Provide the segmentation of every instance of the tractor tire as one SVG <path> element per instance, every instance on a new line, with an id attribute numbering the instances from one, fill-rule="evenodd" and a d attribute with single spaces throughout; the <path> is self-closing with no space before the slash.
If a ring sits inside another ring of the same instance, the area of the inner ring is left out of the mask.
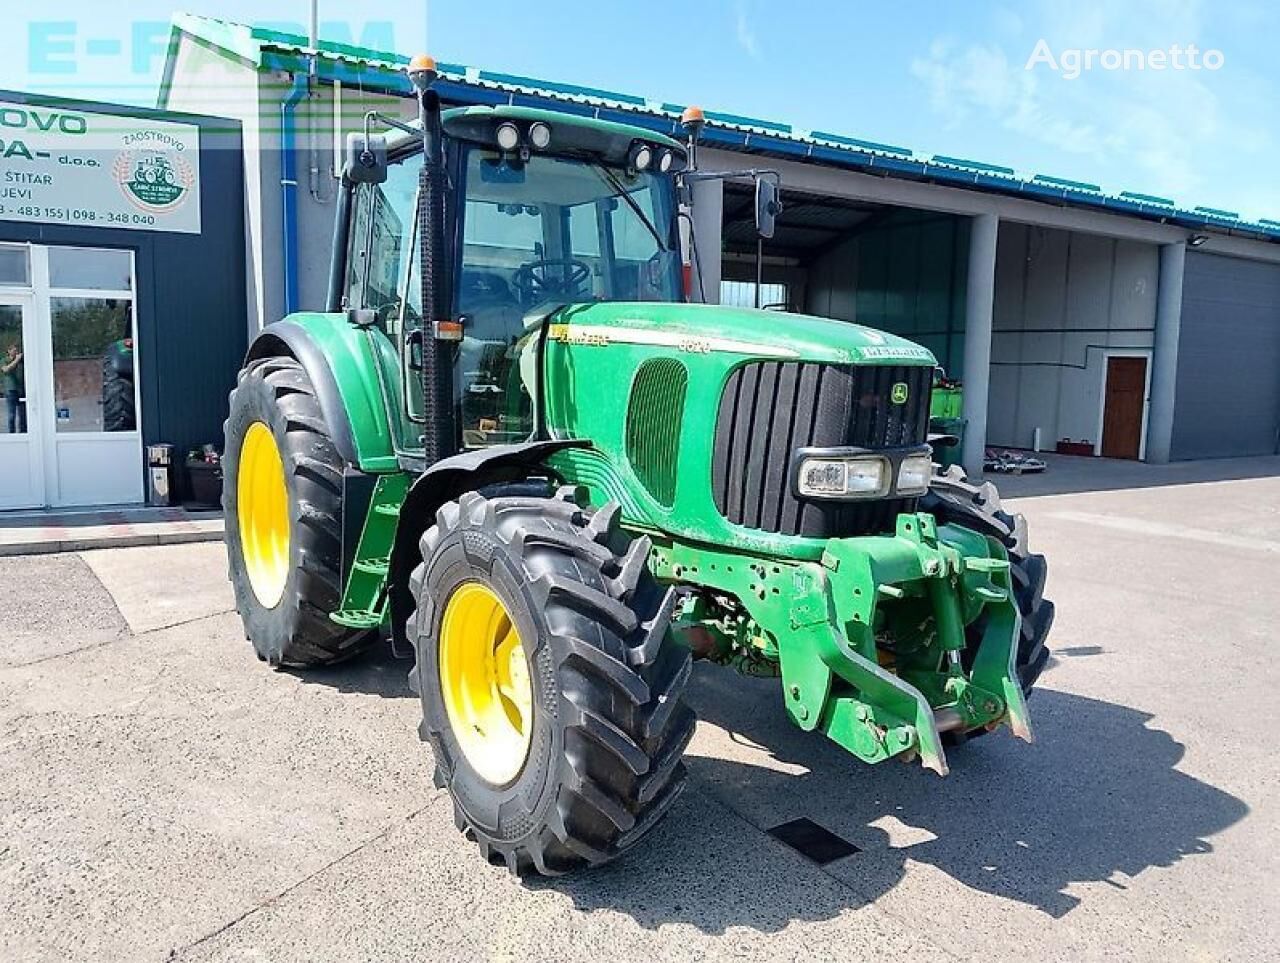
<path id="1" fill-rule="evenodd" d="M 967 482 L 965 472 L 958 466 L 952 466 L 933 477 L 930 490 L 921 500 L 919 510 L 933 514 L 940 523 L 951 523 L 981 531 L 999 538 L 1008 554 L 1015 598 L 1021 619 L 1021 633 L 1018 643 L 1016 669 L 1024 694 L 1029 696 L 1050 655 L 1046 640 L 1054 620 L 1054 603 L 1044 598 L 1047 567 L 1045 556 L 1028 551 L 1026 519 L 1020 514 L 1011 514 L 1003 510 L 997 490 L 991 483 L 975 486 Z M 981 617 L 966 630 L 971 649 L 965 656 L 970 657 L 982 635 L 984 622 Z"/>
<path id="2" fill-rule="evenodd" d="M 134 383 L 120 374 L 111 360 L 105 360 L 103 366 L 102 407 L 103 432 L 119 432 L 136 430 L 136 413 Z"/>
<path id="3" fill-rule="evenodd" d="M 341 606 L 342 461 L 335 448 L 308 375 L 296 360 L 287 356 L 256 360 L 241 372 L 230 398 L 230 413 L 225 425 L 223 505 L 230 577 L 245 632 L 260 658 L 274 667 L 298 667 L 331 664 L 355 655 L 377 639 L 376 633 L 339 626 L 327 617 Z"/>
<path id="4" fill-rule="evenodd" d="M 498 487 L 445 504 L 420 542 L 422 561 L 410 578 L 416 608 L 406 628 L 417 655 L 410 682 L 422 701 L 421 738 L 430 743 L 435 759 L 435 785 L 451 791 L 457 827 L 475 841 L 485 858 L 518 874 L 558 875 L 610 861 L 632 848 L 669 810 L 686 781 L 682 756 L 695 728 L 695 714 L 681 699 L 691 671 L 691 653 L 667 631 L 678 596 L 660 587 L 648 571 L 649 538 L 631 538 L 619 528 L 620 510 L 615 502 L 594 511 L 581 506 L 577 489 L 567 487 L 540 497 L 506 494 Z M 490 634 L 516 640 L 504 657 L 502 641 L 467 643 L 485 621 L 455 622 L 455 616 L 478 598 L 499 622 Z M 516 698 L 501 705 L 507 716 L 477 716 L 475 707 L 501 701 L 499 690 Z M 502 686 L 503 658 L 516 662 L 508 678 L 527 672 L 526 688 Z M 498 667 L 489 677 L 470 665 L 487 657 Z M 475 653 L 472 664 L 456 658 L 461 646 Z M 498 720 L 497 724 L 467 726 L 477 718 Z M 465 683 L 482 679 L 480 694 Z"/>
<path id="5" fill-rule="evenodd" d="M 102 360 L 102 403 L 103 431 L 110 432 L 132 431 L 136 429 L 136 418 L 134 372 L 134 355 L 127 342 L 117 341 L 108 346 Z"/>

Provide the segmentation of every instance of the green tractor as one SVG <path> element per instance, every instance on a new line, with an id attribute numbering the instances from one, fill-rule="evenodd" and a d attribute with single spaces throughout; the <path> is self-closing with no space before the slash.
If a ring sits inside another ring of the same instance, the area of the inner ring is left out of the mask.
<path id="1" fill-rule="evenodd" d="M 231 396 L 225 449 L 227 544 L 238 609 L 258 657 L 276 668 L 335 664 L 388 637 L 396 654 L 413 656 L 410 684 L 419 696 L 437 784 L 450 790 L 457 822 L 489 860 L 519 873 L 561 874 L 608 861 L 627 851 L 668 812 L 686 778 L 681 758 L 696 721 L 683 696 L 695 657 L 778 678 L 785 711 L 799 728 L 819 731 L 869 764 L 896 758 L 947 773 L 945 746 L 994 728 L 1032 739 L 1025 698 L 1045 664 L 1053 604 L 1043 599 L 1045 559 L 1028 551 L 1024 521 L 1003 511 L 995 491 L 934 467 L 928 433 L 934 357 L 915 343 L 846 322 L 685 302 L 679 232 L 694 182 L 718 175 L 695 170 L 699 116 L 687 114 L 687 144 L 640 127 L 515 106 L 440 109 L 433 63 L 420 57 L 409 66 L 421 110 L 417 126 L 371 115 L 348 143 L 325 313 L 296 313 L 260 332 Z M 762 230 L 776 209 L 776 182 L 756 171 Z"/>

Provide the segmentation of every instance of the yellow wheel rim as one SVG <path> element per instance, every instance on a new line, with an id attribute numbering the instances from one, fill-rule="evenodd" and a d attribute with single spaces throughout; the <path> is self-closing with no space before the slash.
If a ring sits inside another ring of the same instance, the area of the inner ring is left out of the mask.
<path id="1" fill-rule="evenodd" d="M 493 785 L 505 785 L 518 775 L 525 762 L 531 742 L 533 719 L 533 695 L 523 643 L 506 609 L 492 590 L 477 582 L 465 582 L 452 593 L 446 605 L 441 624 L 439 644 L 439 670 L 442 695 L 450 726 L 469 764 L 484 779 Z"/>
<path id="2" fill-rule="evenodd" d="M 265 608 L 274 608 L 282 598 L 288 577 L 290 533 L 288 497 L 282 459 L 271 430 L 263 422 L 254 422 L 244 437 L 239 457 L 237 476 L 237 509 L 242 557 L 253 593 Z"/>

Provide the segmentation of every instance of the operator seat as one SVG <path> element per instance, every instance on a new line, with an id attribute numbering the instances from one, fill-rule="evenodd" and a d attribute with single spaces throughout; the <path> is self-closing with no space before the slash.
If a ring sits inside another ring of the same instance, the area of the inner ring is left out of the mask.
<path id="1" fill-rule="evenodd" d="M 466 448 L 486 444 L 486 432 L 498 424 L 507 382 L 507 356 L 511 346 L 522 333 L 523 314 L 507 280 L 496 272 L 465 269 L 461 272 L 458 305 L 464 320 L 463 340 L 460 346 L 459 367 L 461 386 L 465 396 L 463 434 Z"/>
<path id="2" fill-rule="evenodd" d="M 522 313 L 507 281 L 497 272 L 465 269 L 461 272 L 458 304 L 460 312 L 465 318 L 464 335 L 481 341 L 509 343 L 521 333 Z"/>

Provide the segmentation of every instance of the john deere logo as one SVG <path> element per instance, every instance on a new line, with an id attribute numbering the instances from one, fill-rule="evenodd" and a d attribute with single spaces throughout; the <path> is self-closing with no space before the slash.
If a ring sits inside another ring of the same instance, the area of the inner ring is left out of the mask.
<path id="1" fill-rule="evenodd" d="M 907 383 L 899 382 L 893 385 L 891 391 L 891 399 L 894 404 L 903 404 L 908 400 L 909 394 L 909 388 Z"/>
<path id="2" fill-rule="evenodd" d="M 142 151 L 123 151 L 117 157 L 113 170 L 115 177 L 126 197 L 137 206 L 146 211 L 160 213 L 171 211 L 182 205 L 194 184 L 194 172 L 182 157 L 165 152 L 146 150 Z"/>

